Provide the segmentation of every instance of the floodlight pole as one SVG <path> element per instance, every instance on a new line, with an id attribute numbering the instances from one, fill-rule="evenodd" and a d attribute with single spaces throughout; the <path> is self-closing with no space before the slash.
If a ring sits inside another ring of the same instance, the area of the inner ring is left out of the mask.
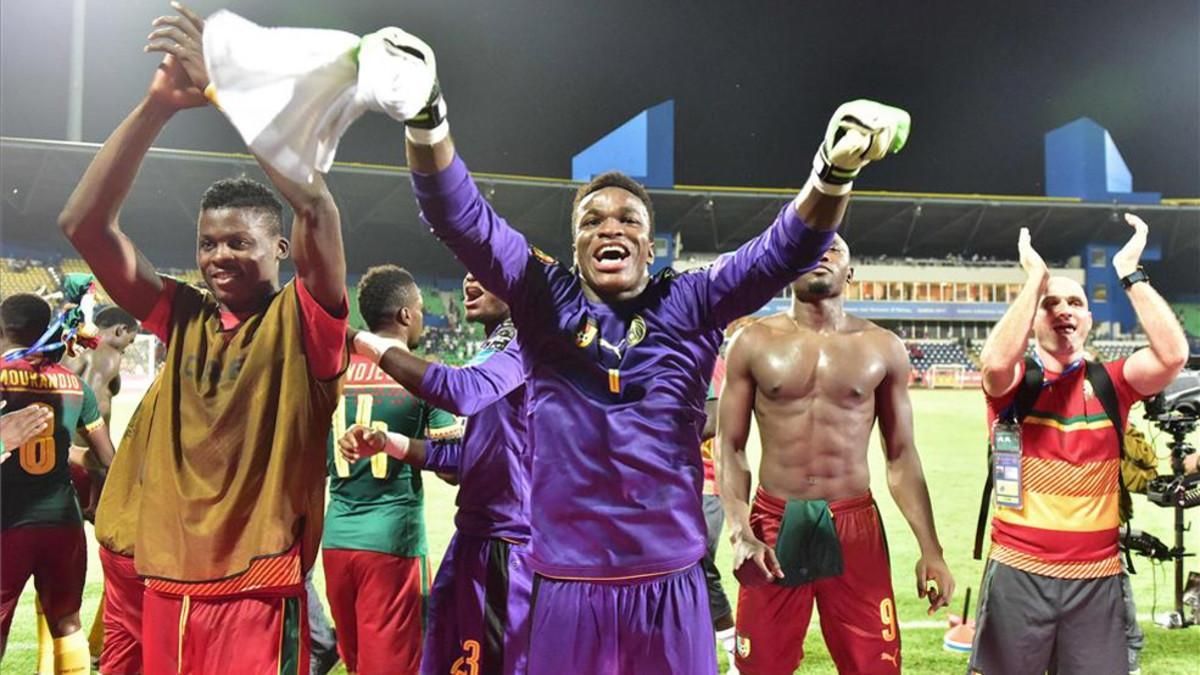
<path id="1" fill-rule="evenodd" d="M 82 141 L 83 82 L 84 78 L 85 28 L 85 0 L 74 0 L 72 14 L 70 65 L 69 78 L 67 128 L 66 137 L 68 141 L 77 142 Z"/>

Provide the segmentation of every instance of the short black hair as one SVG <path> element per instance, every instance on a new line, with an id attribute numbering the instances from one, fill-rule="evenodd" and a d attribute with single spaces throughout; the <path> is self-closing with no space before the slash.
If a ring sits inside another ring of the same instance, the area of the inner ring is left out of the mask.
<path id="1" fill-rule="evenodd" d="M 260 210 L 270 215 L 267 221 L 271 235 L 282 236 L 282 204 L 272 191 L 264 185 L 245 176 L 234 178 L 215 181 L 202 195 L 200 207 L 202 211 L 215 209 L 232 208 Z"/>
<path id="2" fill-rule="evenodd" d="M 11 343 L 27 347 L 32 346 L 46 331 L 50 323 L 52 311 L 48 302 L 36 294 L 28 293 L 21 293 L 12 295 L 0 302 L 0 330 Z"/>
<path id="3" fill-rule="evenodd" d="M 382 265 L 370 268 L 358 283 L 357 292 L 359 310 L 369 330 L 375 331 L 391 320 L 401 308 L 413 306 L 420 292 L 414 277 L 406 269 L 393 265 Z"/>
<path id="4" fill-rule="evenodd" d="M 121 308 L 115 305 L 102 308 L 95 316 L 94 322 L 98 328 L 106 328 L 118 326 L 124 326 L 128 330 L 136 333 L 139 329 L 139 323 L 133 316 Z"/>
<path id="5" fill-rule="evenodd" d="M 611 171 L 596 176 L 590 181 L 577 189 L 572 208 L 573 215 L 583 200 L 591 194 L 609 187 L 618 187 L 631 193 L 641 201 L 647 210 L 650 231 L 654 232 L 654 211 L 651 198 L 644 186 L 626 174 L 616 171 Z"/>

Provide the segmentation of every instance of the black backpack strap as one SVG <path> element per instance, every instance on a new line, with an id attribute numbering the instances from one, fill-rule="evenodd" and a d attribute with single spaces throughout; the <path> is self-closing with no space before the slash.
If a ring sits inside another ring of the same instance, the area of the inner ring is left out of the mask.
<path id="1" fill-rule="evenodd" d="M 1040 365 L 1031 357 L 1026 357 L 1024 373 L 1012 403 L 1001 415 L 1002 421 L 1020 423 L 1031 410 L 1042 390 L 1043 371 Z M 976 560 L 981 560 L 984 536 L 986 531 L 992 488 L 992 450 L 989 430 L 987 471 L 981 499 L 972 557 Z"/>
<path id="2" fill-rule="evenodd" d="M 1044 374 L 1042 367 L 1031 357 L 1025 357 L 1025 372 L 1019 389 L 1011 407 L 1012 412 L 1009 421 L 1019 423 L 1029 414 L 1041 393 Z"/>
<path id="3" fill-rule="evenodd" d="M 1111 378 L 1103 363 L 1088 361 L 1086 365 L 1086 378 L 1110 421 L 1117 436 L 1120 460 L 1124 462 L 1125 456 L 1124 438 L 1125 434 L 1125 421 L 1122 417 L 1118 398 Z M 1120 520 L 1125 523 L 1132 515 L 1132 501 L 1118 465 L 1118 479 L 1120 492 L 1119 503 Z"/>

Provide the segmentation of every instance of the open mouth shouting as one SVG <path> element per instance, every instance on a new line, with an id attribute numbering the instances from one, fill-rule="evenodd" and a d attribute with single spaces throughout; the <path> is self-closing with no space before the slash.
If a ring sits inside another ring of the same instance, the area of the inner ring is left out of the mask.
<path id="1" fill-rule="evenodd" d="M 618 273 L 624 271 L 627 267 L 632 254 L 628 246 L 624 243 L 610 242 L 599 246 L 593 254 L 594 267 L 597 272 L 604 273 Z"/>
<path id="2" fill-rule="evenodd" d="M 482 288 L 476 284 L 469 284 L 464 287 L 464 305 L 467 310 L 474 310 L 479 306 L 484 294 Z"/>

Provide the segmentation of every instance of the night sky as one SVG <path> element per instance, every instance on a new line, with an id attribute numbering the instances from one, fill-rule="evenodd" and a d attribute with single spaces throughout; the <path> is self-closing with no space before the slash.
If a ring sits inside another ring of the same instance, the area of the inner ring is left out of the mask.
<path id="1" fill-rule="evenodd" d="M 802 184 L 830 112 L 843 100 L 866 96 L 904 107 L 914 116 L 913 136 L 903 155 L 869 169 L 859 186 L 868 189 L 1042 195 L 1042 135 L 1080 116 L 1089 116 L 1110 131 L 1134 175 L 1134 188 L 1176 197 L 1200 196 L 1200 1 L 1023 2 L 562 2 L 441 0 L 402 2 L 235 1 L 225 5 L 203 0 L 192 6 L 205 15 L 225 6 L 261 24 L 338 28 L 361 34 L 392 23 L 423 37 L 435 50 L 459 150 L 475 170 L 569 178 L 571 156 L 637 112 L 669 98 L 676 100 L 676 183 L 781 187 Z M 70 0 L 4 0 L 0 7 L 0 134 L 64 139 L 71 14 Z M 89 0 L 87 11 L 84 140 L 101 142 L 144 92 L 157 59 L 140 51 L 154 16 L 170 12 L 167 2 Z M 206 109 L 186 112 L 174 119 L 156 145 L 166 147 L 242 151 L 241 143 L 218 112 Z M 342 143 L 339 160 L 403 164 L 401 127 L 385 118 L 372 116 L 357 123 Z"/>

